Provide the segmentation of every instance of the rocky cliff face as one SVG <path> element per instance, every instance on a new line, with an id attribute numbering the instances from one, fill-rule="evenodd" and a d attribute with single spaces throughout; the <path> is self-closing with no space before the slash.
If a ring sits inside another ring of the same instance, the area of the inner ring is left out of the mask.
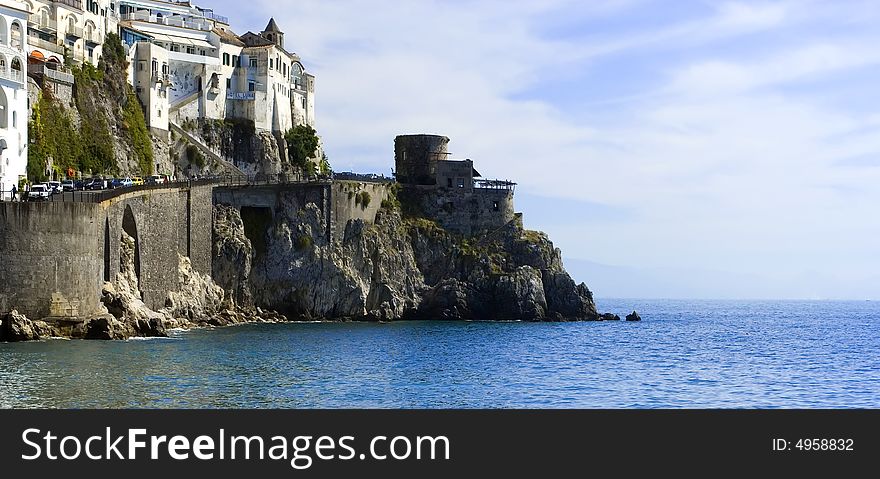
<path id="1" fill-rule="evenodd" d="M 420 319 L 584 320 L 599 319 L 591 294 L 585 285 L 577 285 L 563 269 L 560 252 L 544 234 L 524 230 L 516 221 L 489 237 L 465 239 L 448 233 L 434 223 L 424 219 L 404 219 L 399 211 L 386 209 L 380 211 L 373 226 L 358 220 L 348 222 L 342 238 L 329 243 L 326 224 L 318 207 L 310 203 L 301 209 L 278 207 L 261 236 L 250 236 L 263 244 L 256 248 L 246 234 L 245 225 L 236 209 L 222 205 L 215 205 L 213 278 L 238 300 L 285 312 L 288 316 L 303 319 L 348 319 L 371 320 Z"/>

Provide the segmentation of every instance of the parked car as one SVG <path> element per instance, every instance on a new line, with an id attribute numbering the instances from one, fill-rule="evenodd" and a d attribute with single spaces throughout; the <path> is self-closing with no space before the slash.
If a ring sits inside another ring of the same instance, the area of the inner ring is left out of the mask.
<path id="1" fill-rule="evenodd" d="M 134 185 L 132 178 L 127 177 L 121 180 L 120 179 L 121 187 L 130 187 Z"/>
<path id="2" fill-rule="evenodd" d="M 131 180 L 133 186 L 139 186 L 144 185 L 144 180 L 142 177 L 136 176 L 129 179 Z"/>
<path id="3" fill-rule="evenodd" d="M 146 180 L 146 184 L 155 185 L 159 185 L 164 184 L 168 182 L 167 177 L 166 175 L 153 175 Z"/>
<path id="4" fill-rule="evenodd" d="M 92 178 L 91 182 L 89 183 L 87 188 L 90 190 L 102 190 L 108 188 L 108 181 L 103 178 Z"/>
<path id="5" fill-rule="evenodd" d="M 74 183 L 74 190 L 84 190 L 85 188 L 86 181 L 84 180 L 75 180 Z"/>
<path id="6" fill-rule="evenodd" d="M 48 200 L 51 194 L 49 186 L 45 184 L 35 184 L 31 186 L 27 197 L 28 201 L 43 201 Z"/>
<path id="7" fill-rule="evenodd" d="M 62 191 L 62 183 L 58 181 L 50 181 L 46 183 L 50 194 L 52 195 L 63 192 Z"/>
<path id="8" fill-rule="evenodd" d="M 75 182 L 72 180 L 65 180 L 61 182 L 62 191 L 68 192 L 69 191 L 74 191 L 75 189 Z"/>

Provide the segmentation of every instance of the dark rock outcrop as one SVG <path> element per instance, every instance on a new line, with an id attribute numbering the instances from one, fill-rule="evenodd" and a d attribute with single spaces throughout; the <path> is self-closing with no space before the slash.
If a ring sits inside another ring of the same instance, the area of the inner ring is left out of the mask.
<path id="1" fill-rule="evenodd" d="M 469 238 L 457 236 L 422 218 L 403 218 L 398 210 L 381 209 L 373 225 L 355 219 L 348 223 L 341 238 L 329 242 L 324 216 L 315 204 L 288 204 L 282 196 L 270 223 L 265 226 L 265 254 L 256 254 L 245 232 L 245 225 L 236 209 L 222 205 L 215 206 L 213 278 L 234 298 L 249 298 L 254 304 L 284 311 L 291 317 L 306 319 L 344 319 L 389 321 L 399 319 L 475 319 L 551 321 L 599 319 L 591 293 L 585 284 L 577 285 L 563 269 L 560 252 L 544 234 L 525 230 L 516 221 L 486 237 Z"/>
<path id="2" fill-rule="evenodd" d="M 15 310 L 13 310 L 0 317 L 0 341 L 12 342 L 25 341 L 32 341 L 51 338 L 57 334 L 48 323 L 40 320 L 32 320 Z"/>
<path id="3" fill-rule="evenodd" d="M 610 313 L 604 313 L 604 314 L 599 315 L 598 320 L 603 321 L 620 321 L 621 318 L 618 315 Z"/>
<path id="4" fill-rule="evenodd" d="M 635 311 L 631 312 L 633 313 L 627 315 L 625 319 L 630 322 L 634 322 L 641 321 L 641 318 L 639 314 Z"/>

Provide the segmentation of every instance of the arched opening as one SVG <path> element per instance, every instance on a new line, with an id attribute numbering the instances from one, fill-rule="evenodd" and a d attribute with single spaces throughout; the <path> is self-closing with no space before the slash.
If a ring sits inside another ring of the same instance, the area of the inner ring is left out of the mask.
<path id="1" fill-rule="evenodd" d="M 110 230 L 109 217 L 105 218 L 104 239 L 104 281 L 108 282 L 112 280 L 111 275 L 111 251 Z"/>
<path id="2" fill-rule="evenodd" d="M 130 205 L 126 205 L 123 217 L 122 227 L 124 232 L 134 240 L 134 256 L 133 260 L 135 273 L 139 285 L 141 276 L 140 253 L 139 235 L 138 234 L 135 218 Z M 120 269 L 125 268 L 125 266 L 121 260 Z M 120 254 L 122 257 L 123 253 L 121 250 Z"/>
<path id="3" fill-rule="evenodd" d="M 4 45 L 8 45 L 8 28 L 5 17 L 0 16 L 0 44 Z"/>
<path id="4" fill-rule="evenodd" d="M 7 61 L 5 55 L 1 54 L 0 55 L 0 76 L 5 76 L 7 72 Z"/>
<path id="5" fill-rule="evenodd" d="M 3 88 L 0 88 L 0 129 L 4 129 L 8 128 L 8 112 L 9 108 L 7 99 Z"/>
<path id="6" fill-rule="evenodd" d="M 12 47 L 17 49 L 21 49 L 23 44 L 22 41 L 22 34 L 23 30 L 21 25 L 19 21 L 13 21 L 10 31 L 11 33 L 11 39 L 10 43 Z"/>
<path id="7" fill-rule="evenodd" d="M 75 16 L 73 15 L 68 15 L 68 27 L 67 32 L 70 33 L 74 33 L 76 28 L 77 20 Z"/>
<path id="8" fill-rule="evenodd" d="M 11 72 L 13 79 L 21 81 L 24 77 L 22 74 L 22 64 L 18 57 L 14 57 L 11 62 Z"/>
<path id="9" fill-rule="evenodd" d="M 96 28 L 93 22 L 89 21 L 87 21 L 84 27 L 84 34 L 85 38 L 91 41 L 93 40 L 95 28 Z"/>
<path id="10" fill-rule="evenodd" d="M 40 9 L 39 14 L 39 23 L 41 27 L 48 27 L 50 24 L 50 17 L 49 10 L 45 7 Z"/>

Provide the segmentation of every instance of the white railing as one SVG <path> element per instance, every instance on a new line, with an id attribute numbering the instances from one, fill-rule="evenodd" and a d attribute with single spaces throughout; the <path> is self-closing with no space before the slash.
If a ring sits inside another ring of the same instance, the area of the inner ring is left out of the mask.
<path id="1" fill-rule="evenodd" d="M 43 18 L 40 14 L 31 14 L 28 21 L 29 27 L 41 30 L 57 31 L 57 21 L 47 18 Z"/>
<path id="2" fill-rule="evenodd" d="M 155 15 L 151 15 L 145 11 L 132 13 L 121 15 L 123 21 L 140 21 L 157 24 L 171 26 L 207 31 L 211 31 L 214 26 L 212 21 L 201 19 L 185 19 L 181 17 L 168 17 Z"/>
<path id="3" fill-rule="evenodd" d="M 38 37 L 30 36 L 28 39 L 28 45 L 33 47 L 40 48 L 51 51 L 57 53 L 64 54 L 64 49 L 60 46 L 53 42 L 47 41 L 42 39 Z"/>
<path id="4" fill-rule="evenodd" d="M 22 71 L 18 70 L 8 69 L 0 69 L 0 78 L 13 81 L 19 83 L 23 83 L 24 76 Z"/>

